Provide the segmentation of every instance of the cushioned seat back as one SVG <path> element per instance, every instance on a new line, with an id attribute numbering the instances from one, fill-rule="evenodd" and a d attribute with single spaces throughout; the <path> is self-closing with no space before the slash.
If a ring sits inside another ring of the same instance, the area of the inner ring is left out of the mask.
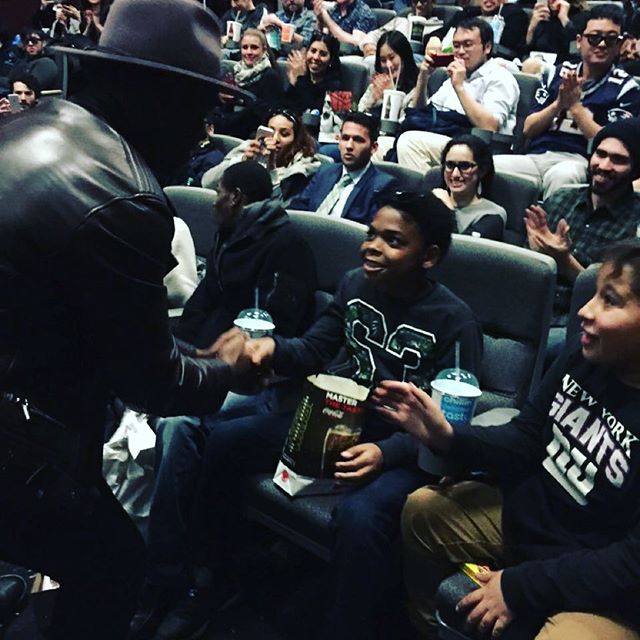
<path id="1" fill-rule="evenodd" d="M 484 353 L 480 382 L 483 394 L 478 403 L 477 413 L 497 407 L 519 407 L 540 380 L 556 281 L 556 264 L 550 257 L 527 250 L 490 240 L 455 234 L 449 254 L 444 261 L 433 270 L 434 277 L 444 284 L 469 305 L 481 322 L 484 336 Z"/>
<path id="2" fill-rule="evenodd" d="M 366 226 L 352 221 L 324 216 L 320 216 L 312 212 L 288 210 L 288 214 L 293 225 L 309 244 L 315 259 L 318 282 L 318 289 L 316 293 L 316 313 L 322 311 L 330 301 L 343 275 L 348 271 L 361 266 L 360 251 L 360 246 L 366 234 Z"/>
<path id="3" fill-rule="evenodd" d="M 597 275 L 600 267 L 600 263 L 596 263 L 591 265 L 579 274 L 574 284 L 571 299 L 569 318 L 567 329 L 567 340 L 577 335 L 580 331 L 580 319 L 577 312 L 594 296 L 596 288 Z"/>
<path id="4" fill-rule="evenodd" d="M 386 24 L 396 17 L 396 13 L 394 10 L 381 8 L 373 8 L 372 10 L 376 19 L 378 29 L 379 28 Z"/>
<path id="5" fill-rule="evenodd" d="M 353 99 L 358 102 L 366 90 L 369 83 L 369 70 L 364 63 L 356 60 L 341 60 L 342 87 L 346 91 L 351 91 Z"/>
<path id="6" fill-rule="evenodd" d="M 207 258 L 213 246 L 213 241 L 217 226 L 213 217 L 213 209 L 217 196 L 216 191 L 199 187 L 177 186 L 165 187 L 164 191 L 179 217 L 185 221 L 192 235 L 197 256 Z"/>
<path id="7" fill-rule="evenodd" d="M 212 143 L 212 147 L 220 151 L 225 155 L 238 146 L 244 141 L 240 138 L 236 137 L 222 134 L 215 134 L 210 137 Z"/>
<path id="8" fill-rule="evenodd" d="M 523 246 L 526 242 L 526 231 L 524 221 L 524 213 L 526 208 L 538 200 L 538 190 L 534 182 L 524 178 L 504 173 L 496 173 L 491 187 L 481 195 L 503 207 L 507 213 L 507 219 L 503 238 L 504 242 L 518 246 Z M 443 187 L 440 167 L 434 167 L 428 171 L 424 178 L 425 188 L 429 190 Z"/>
<path id="9" fill-rule="evenodd" d="M 518 84 L 520 90 L 520 94 L 516 109 L 516 122 L 513 133 L 514 140 L 513 145 L 513 153 L 524 153 L 527 141 L 524 137 L 523 132 L 523 128 L 526 117 L 530 114 L 535 101 L 535 95 L 537 90 L 541 85 L 541 81 L 539 77 L 534 75 L 517 72 L 513 74 Z"/>
<path id="10" fill-rule="evenodd" d="M 398 189 L 404 191 L 417 191 L 419 192 L 424 190 L 424 178 L 423 174 L 415 170 L 404 167 L 396 163 L 384 161 L 376 161 L 375 164 L 377 168 L 395 177 L 398 181 Z"/>

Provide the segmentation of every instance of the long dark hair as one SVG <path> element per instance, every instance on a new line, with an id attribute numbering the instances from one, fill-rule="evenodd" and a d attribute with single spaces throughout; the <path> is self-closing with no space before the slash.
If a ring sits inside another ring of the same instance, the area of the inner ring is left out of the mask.
<path id="1" fill-rule="evenodd" d="M 288 166 L 292 161 L 295 155 L 301 151 L 305 157 L 309 157 L 314 156 L 316 152 L 315 143 L 312 137 L 311 137 L 302 121 L 302 117 L 289 109 L 285 108 L 278 108 L 271 112 L 265 122 L 266 126 L 272 118 L 277 116 L 281 116 L 287 119 L 293 125 L 294 137 L 292 144 L 281 157 L 282 166 Z"/>
<path id="2" fill-rule="evenodd" d="M 378 41 L 376 49 L 375 66 L 375 70 L 379 73 L 385 73 L 387 69 L 383 69 L 380 62 L 380 53 L 382 46 L 386 44 L 400 57 L 402 64 L 398 81 L 398 90 L 409 93 L 416 85 L 418 70 L 410 43 L 404 35 L 398 31 L 388 31 L 383 34 Z"/>
<path id="3" fill-rule="evenodd" d="M 341 78 L 341 66 L 339 54 L 340 48 L 340 44 L 338 40 L 330 34 L 326 34 L 316 30 L 312 35 L 309 45 L 309 49 L 314 42 L 323 42 L 329 51 L 330 60 L 325 73 L 325 80 L 331 79 L 335 77 Z M 307 75 L 309 75 L 309 71 L 307 69 Z"/>
<path id="4" fill-rule="evenodd" d="M 443 150 L 441 156 L 442 178 L 442 183 L 446 188 L 446 183 L 444 177 L 446 156 L 451 148 L 456 145 L 464 145 L 471 149 L 474 161 L 478 167 L 478 172 L 481 177 L 480 182 L 483 194 L 490 188 L 495 172 L 493 158 L 491 150 L 488 144 L 478 137 L 470 134 L 463 134 L 448 141 Z"/>

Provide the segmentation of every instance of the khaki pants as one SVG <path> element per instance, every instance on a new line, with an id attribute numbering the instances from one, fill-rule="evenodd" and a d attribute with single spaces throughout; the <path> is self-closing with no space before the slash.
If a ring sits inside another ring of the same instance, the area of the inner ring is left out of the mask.
<path id="1" fill-rule="evenodd" d="M 454 572 L 461 563 L 470 562 L 502 566 L 504 557 L 501 527 L 501 494 L 498 489 L 476 482 L 465 482 L 445 488 L 435 487 L 421 488 L 408 497 L 402 516 L 402 530 L 404 546 L 404 569 L 409 599 L 410 615 L 414 624 L 426 638 L 435 637 L 434 598 L 439 583 Z M 624 623 L 601 615 L 573 612 L 564 612 L 549 617 L 536 637 L 536 640 L 640 640 L 640 636 Z"/>

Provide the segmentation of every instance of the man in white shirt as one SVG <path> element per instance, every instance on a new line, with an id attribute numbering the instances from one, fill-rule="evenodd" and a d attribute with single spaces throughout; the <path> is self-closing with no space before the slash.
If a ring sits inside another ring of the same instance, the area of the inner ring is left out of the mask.
<path id="1" fill-rule="evenodd" d="M 465 133 L 476 127 L 511 135 L 515 125 L 517 104 L 520 94 L 518 85 L 513 75 L 498 63 L 489 59 L 493 46 L 493 31 L 487 22 L 479 18 L 471 18 L 461 22 L 456 29 L 453 40 L 454 60 L 445 68 L 449 77 L 432 96 L 428 96 L 428 80 L 435 67 L 434 56 L 427 53 L 420 68 L 413 105 L 419 118 L 408 117 L 404 128 L 414 122 L 417 130 L 408 130 L 399 137 L 397 144 L 398 161 L 401 165 L 421 171 L 440 164 L 440 156 L 443 148 L 451 137 Z"/>

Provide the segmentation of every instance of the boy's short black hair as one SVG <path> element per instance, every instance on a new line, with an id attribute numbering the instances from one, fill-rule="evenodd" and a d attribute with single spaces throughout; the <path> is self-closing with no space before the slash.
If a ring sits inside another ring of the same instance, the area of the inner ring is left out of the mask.
<path id="1" fill-rule="evenodd" d="M 272 195 L 273 187 L 270 175 L 266 168 L 261 165 L 257 162 L 252 160 L 237 163 L 230 166 L 225 170 L 220 181 L 226 189 L 230 191 L 237 189 L 244 195 L 247 201 L 246 204 L 269 199 Z"/>
<path id="2" fill-rule="evenodd" d="M 379 130 L 379 123 L 377 118 L 370 114 L 359 112 L 348 112 L 342 119 L 341 131 L 345 123 L 351 122 L 361 126 L 368 130 L 370 139 L 372 143 L 377 141 Z"/>
<path id="3" fill-rule="evenodd" d="M 603 3 L 605 4 L 597 5 L 590 9 L 582 23 L 583 27 L 581 33 L 586 31 L 588 22 L 592 20 L 602 20 L 607 19 L 619 26 L 622 33 L 624 22 L 624 14 L 622 9 L 616 5 L 607 3 Z"/>
<path id="4" fill-rule="evenodd" d="M 452 211 L 437 197 L 430 192 L 420 192 L 396 191 L 381 199 L 380 206 L 388 206 L 394 208 L 415 223 L 421 234 L 426 247 L 436 245 L 440 250 L 440 261 L 444 258 L 450 247 L 452 234 L 454 230 L 454 216 Z"/>
<path id="5" fill-rule="evenodd" d="M 489 23 L 484 19 L 477 17 L 472 18 L 466 18 L 460 21 L 460 23 L 456 25 L 455 29 L 471 30 L 475 28 L 479 30 L 481 41 L 483 46 L 489 43 L 493 46 L 491 52 L 493 52 L 494 37 L 493 30 Z"/>
<path id="6" fill-rule="evenodd" d="M 602 263 L 611 265 L 613 269 L 612 273 L 614 277 L 620 277 L 625 266 L 629 266 L 632 271 L 632 276 L 631 287 L 633 294 L 640 299 L 640 238 L 634 238 L 628 240 L 622 241 L 610 246 L 606 247 L 603 252 Z"/>

